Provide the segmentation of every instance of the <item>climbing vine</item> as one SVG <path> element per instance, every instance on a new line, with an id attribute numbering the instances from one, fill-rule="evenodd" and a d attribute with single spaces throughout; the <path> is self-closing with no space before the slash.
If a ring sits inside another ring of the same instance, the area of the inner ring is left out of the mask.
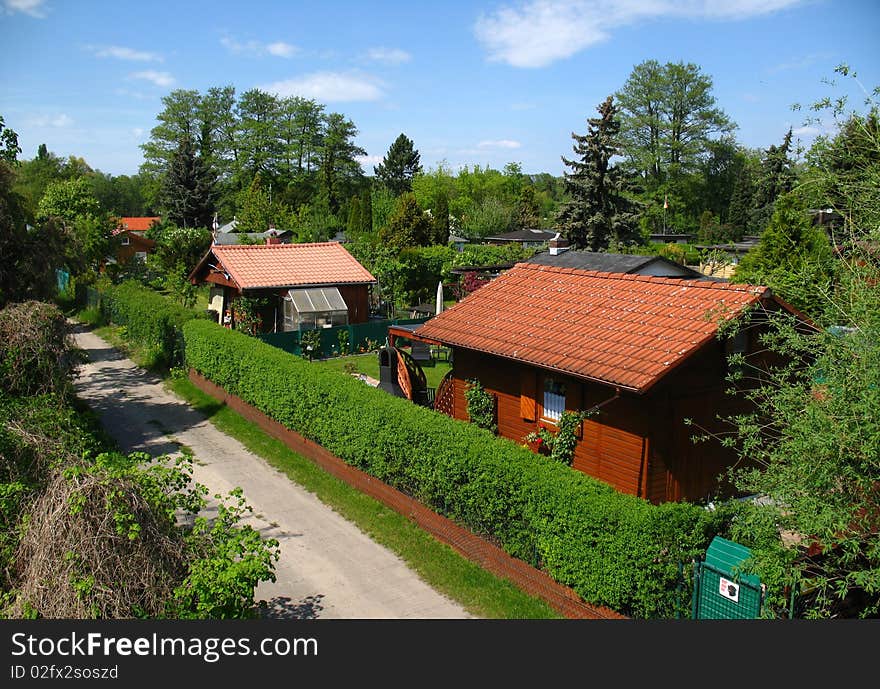
<path id="1" fill-rule="evenodd" d="M 534 431 L 525 436 L 525 440 L 529 443 L 534 443 L 542 450 L 549 452 L 550 457 L 554 460 L 570 466 L 573 460 L 574 452 L 578 441 L 577 434 L 578 428 L 582 421 L 590 415 L 588 412 L 574 412 L 566 410 L 562 412 L 556 432 L 552 431 L 542 424 Z"/>
<path id="2" fill-rule="evenodd" d="M 493 433 L 497 433 L 497 425 L 495 421 L 495 396 L 486 391 L 479 381 L 475 379 L 469 379 L 464 393 L 466 401 L 468 415 L 472 423 Z"/>

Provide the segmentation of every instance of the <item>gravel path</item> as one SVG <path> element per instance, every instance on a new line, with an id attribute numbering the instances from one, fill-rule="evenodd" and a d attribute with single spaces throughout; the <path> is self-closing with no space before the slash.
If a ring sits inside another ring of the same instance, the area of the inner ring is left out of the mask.
<path id="1" fill-rule="evenodd" d="M 183 445 L 191 448 L 195 458 L 195 479 L 208 487 L 212 495 L 240 486 L 254 511 L 251 523 L 267 536 L 280 540 L 281 558 L 276 564 L 277 582 L 260 584 L 256 595 L 270 603 L 270 617 L 300 618 L 394 619 L 405 618 L 465 618 L 470 616 L 461 606 L 430 588 L 400 558 L 362 533 L 358 528 L 233 439 L 216 429 L 207 419 L 169 392 L 158 378 L 142 370 L 99 337 L 76 326 L 76 343 L 89 354 L 89 362 L 82 367 L 76 383 L 78 395 L 99 414 L 103 425 L 125 451 L 144 450 L 152 454 L 175 453 Z"/>

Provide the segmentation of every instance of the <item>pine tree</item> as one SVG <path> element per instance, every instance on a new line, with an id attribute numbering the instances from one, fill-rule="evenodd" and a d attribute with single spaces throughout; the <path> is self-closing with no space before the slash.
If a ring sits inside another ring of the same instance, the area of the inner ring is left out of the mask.
<path id="1" fill-rule="evenodd" d="M 572 147 L 580 159 L 572 160 L 562 157 L 563 162 L 573 171 L 564 175 L 565 188 L 572 200 L 564 205 L 557 216 L 560 231 L 566 235 L 574 248 L 595 251 L 606 250 L 613 239 L 616 245 L 636 244 L 640 241 L 632 209 L 632 202 L 623 195 L 626 184 L 621 168 L 611 165 L 611 158 L 620 153 L 618 138 L 621 123 L 616 117 L 619 109 L 613 104 L 613 97 L 609 96 L 597 109 L 601 117 L 588 119 L 589 130 L 586 135 L 571 134 L 576 144 Z"/>
<path id="2" fill-rule="evenodd" d="M 755 187 L 749 165 L 743 165 L 738 174 L 734 186 L 728 212 L 728 223 L 731 227 L 734 239 L 741 240 L 749 224 L 750 211 L 754 203 Z"/>
<path id="3" fill-rule="evenodd" d="M 762 163 L 761 175 L 757 185 L 755 196 L 755 205 L 750 217 L 750 225 L 752 230 L 757 233 L 761 233 L 770 221 L 776 200 L 781 196 L 791 191 L 794 181 L 794 174 L 789 156 L 792 139 L 792 131 L 790 128 L 779 147 L 772 145 L 768 148 Z"/>
<path id="4" fill-rule="evenodd" d="M 184 227 L 211 227 L 214 208 L 214 180 L 208 167 L 200 156 L 196 155 L 195 147 L 190 137 L 186 136 L 181 141 L 171 159 L 164 182 L 162 195 L 168 221 Z"/>
<path id="5" fill-rule="evenodd" d="M 381 164 L 373 168 L 377 179 L 396 195 L 412 191 L 412 178 L 421 171 L 420 160 L 420 154 L 414 147 L 413 141 L 401 133 L 390 147 Z"/>

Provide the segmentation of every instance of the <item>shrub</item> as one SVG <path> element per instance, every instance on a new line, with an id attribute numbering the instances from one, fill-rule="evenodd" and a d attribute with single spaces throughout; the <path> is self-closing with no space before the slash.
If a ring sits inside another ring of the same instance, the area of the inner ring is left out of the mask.
<path id="1" fill-rule="evenodd" d="M 183 362 L 183 344 L 181 332 L 182 325 L 188 320 L 201 317 L 199 313 L 178 305 L 169 299 L 146 287 L 134 282 L 130 281 L 114 286 L 108 287 L 102 296 L 101 305 L 102 312 L 111 323 L 125 327 L 124 338 L 129 341 L 153 350 L 156 365 L 168 368 Z"/>
<path id="2" fill-rule="evenodd" d="M 205 506 L 206 489 L 191 481 L 192 465 L 188 457 L 177 460 L 137 453 L 127 456 L 109 451 L 91 422 L 48 396 L 23 399 L 0 398 L 0 504 L 0 606 L 5 617 L 87 618 L 166 617 L 190 619 L 254 616 L 254 589 L 260 581 L 274 580 L 274 562 L 278 557 L 278 541 L 264 538 L 240 520 L 249 509 L 235 490 L 228 500 L 220 499 L 216 517 L 210 521 L 195 515 Z"/>
<path id="3" fill-rule="evenodd" d="M 65 393 L 68 389 L 70 377 L 78 360 L 73 345 L 70 341 L 65 317 L 56 306 L 42 302 L 31 301 L 10 305 L 0 311 L 0 393 L 21 396 L 51 393 Z"/>
<path id="4" fill-rule="evenodd" d="M 511 441 L 392 396 L 341 373 L 314 366 L 273 347 L 205 321 L 189 321 L 184 327 L 188 365 L 281 423 L 324 446 L 339 457 L 501 545 L 509 554 L 543 567 L 555 580 L 571 587 L 588 602 L 609 606 L 623 613 L 640 617 L 672 617 L 676 609 L 679 564 L 703 552 L 714 535 L 725 531 L 729 515 L 721 510 L 710 512 L 691 504 L 667 504 L 659 507 L 625 494 L 568 467 L 534 454 Z"/>

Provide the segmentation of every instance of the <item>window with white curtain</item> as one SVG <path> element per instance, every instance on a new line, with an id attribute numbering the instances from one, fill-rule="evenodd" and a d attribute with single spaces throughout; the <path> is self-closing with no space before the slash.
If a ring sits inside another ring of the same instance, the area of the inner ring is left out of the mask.
<path id="1" fill-rule="evenodd" d="M 554 421 L 558 421 L 561 417 L 562 413 L 565 409 L 565 385 L 556 379 L 549 377 L 545 377 L 544 381 L 543 418 Z"/>

